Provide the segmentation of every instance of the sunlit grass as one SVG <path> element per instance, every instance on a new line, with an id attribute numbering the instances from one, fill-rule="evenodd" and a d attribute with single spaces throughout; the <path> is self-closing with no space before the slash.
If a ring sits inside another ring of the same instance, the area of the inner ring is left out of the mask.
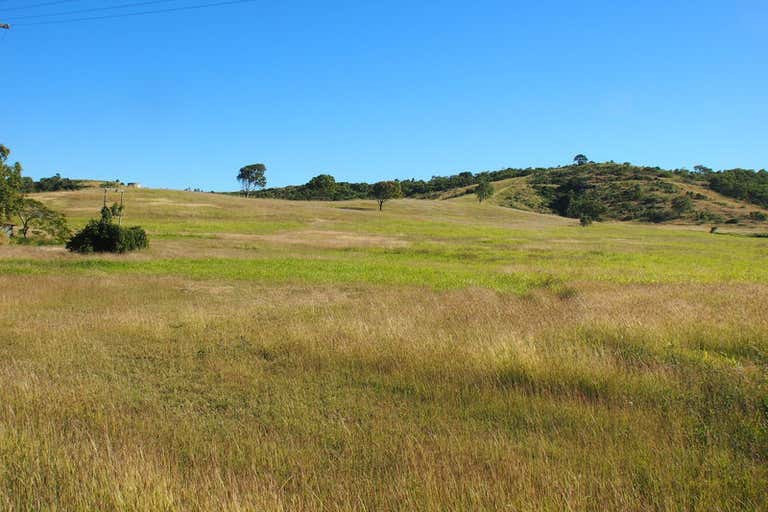
<path id="1" fill-rule="evenodd" d="M 368 203 L 292 203 L 162 191 L 131 192 L 127 221 L 150 228 L 150 250 L 123 256 L 76 256 L 48 247 L 0 246 L 0 510 L 762 510 L 768 500 L 768 239 L 712 236 L 703 228 L 605 224 L 584 229 L 567 220 L 462 201 L 394 201 L 381 214 Z M 98 190 L 46 196 L 78 223 L 86 221 Z"/>

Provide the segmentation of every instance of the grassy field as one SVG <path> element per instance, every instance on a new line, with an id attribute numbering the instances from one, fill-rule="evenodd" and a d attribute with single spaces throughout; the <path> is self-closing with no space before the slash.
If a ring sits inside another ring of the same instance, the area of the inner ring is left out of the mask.
<path id="1" fill-rule="evenodd" d="M 372 201 L 325 203 L 254 200 L 210 194 L 138 189 L 127 194 L 126 224 L 142 224 L 152 237 L 149 251 L 121 256 L 77 256 L 53 246 L 0 246 L 0 510 L 537 510 L 768 510 L 768 238 L 708 234 L 708 228 L 609 223 L 580 228 L 577 221 L 466 201 L 390 201 L 380 213 Z M 38 196 L 80 225 L 97 215 L 102 193 L 96 189 Z"/>

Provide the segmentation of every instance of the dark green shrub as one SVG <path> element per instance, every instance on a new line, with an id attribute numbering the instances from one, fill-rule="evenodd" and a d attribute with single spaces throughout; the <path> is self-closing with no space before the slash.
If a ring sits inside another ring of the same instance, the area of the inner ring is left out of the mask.
<path id="1" fill-rule="evenodd" d="M 753 211 L 749 213 L 749 218 L 752 220 L 760 221 L 764 221 L 768 220 L 768 215 L 762 212 L 758 211 Z"/>
<path id="2" fill-rule="evenodd" d="M 580 219 L 587 218 L 591 221 L 597 221 L 601 219 L 601 216 L 606 210 L 605 206 L 601 203 L 598 197 L 591 193 L 585 193 L 578 195 L 571 195 L 568 202 L 568 206 L 566 212 L 567 216 Z"/>
<path id="3" fill-rule="evenodd" d="M 694 212 L 694 218 L 697 222 L 708 223 L 712 222 L 717 223 L 721 223 L 725 222 L 725 218 L 719 214 L 704 210 Z"/>
<path id="4" fill-rule="evenodd" d="M 672 199 L 671 204 L 671 208 L 674 213 L 678 216 L 690 211 L 693 209 L 693 202 L 689 196 L 677 196 Z"/>
<path id="5" fill-rule="evenodd" d="M 111 208 L 103 207 L 102 212 L 102 218 L 98 220 L 93 219 L 67 242 L 66 247 L 70 251 L 82 253 L 105 252 L 122 253 L 148 247 L 149 243 L 146 233 L 141 227 L 136 226 L 124 228 L 112 222 L 112 212 Z"/>
<path id="6" fill-rule="evenodd" d="M 672 220 L 678 217 L 674 211 L 668 209 L 657 207 L 650 207 L 645 210 L 641 218 L 650 222 L 656 223 L 660 223 Z"/>

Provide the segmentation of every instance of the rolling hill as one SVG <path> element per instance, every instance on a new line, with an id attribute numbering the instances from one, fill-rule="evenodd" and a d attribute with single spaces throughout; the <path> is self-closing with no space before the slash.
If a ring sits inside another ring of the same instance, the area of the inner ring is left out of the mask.
<path id="1" fill-rule="evenodd" d="M 641 221 L 660 223 L 667 222 L 682 224 L 735 224 L 755 228 L 764 227 L 768 218 L 768 209 L 756 204 L 726 196 L 711 189 L 705 177 L 694 175 L 678 175 L 671 173 L 620 167 L 596 164 L 535 173 L 529 175 L 492 182 L 497 193 L 489 200 L 494 204 L 529 211 L 567 215 L 567 205 L 558 208 L 556 202 L 559 187 L 566 190 L 558 193 L 565 195 L 574 190 L 579 194 L 590 194 L 604 209 L 601 218 L 606 220 Z M 450 190 L 442 194 L 439 199 L 450 199 L 472 195 L 475 185 Z"/>
<path id="2" fill-rule="evenodd" d="M 471 194 L 480 181 L 492 182 L 497 193 L 491 202 L 500 206 L 577 218 L 587 213 L 595 220 L 615 220 L 659 223 L 718 224 L 737 224 L 748 227 L 761 227 L 768 218 L 768 173 L 736 169 L 720 173 L 662 169 L 610 162 L 602 163 L 589 162 L 585 164 L 551 168 L 507 169 L 474 173 L 466 172 L 451 176 L 436 176 L 428 180 L 403 180 L 399 182 L 405 197 L 434 200 L 456 199 Z M 332 187 L 317 189 L 313 180 L 304 185 L 267 189 L 255 192 L 255 197 L 300 200 L 343 200 L 373 198 L 373 185 L 365 183 L 334 183 Z"/>

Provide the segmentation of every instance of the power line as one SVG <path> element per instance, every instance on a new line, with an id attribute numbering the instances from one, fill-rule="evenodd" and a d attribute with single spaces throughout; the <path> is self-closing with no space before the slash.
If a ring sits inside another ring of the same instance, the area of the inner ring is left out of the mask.
<path id="1" fill-rule="evenodd" d="M 4 7 L 4 11 L 12 11 L 30 9 L 34 9 L 34 8 L 47 6 L 65 3 L 69 3 L 78 1 L 82 0 L 57 0 L 55 1 L 51 1 L 32 5 L 11 7 L 5 8 Z"/>
<path id="2" fill-rule="evenodd" d="M 129 13 L 107 15 L 58 20 L 45 21 L 19 24 L 13 26 L 28 26 L 54 24 L 67 24 L 75 22 L 131 17 L 155 14 L 207 8 L 256 2 L 262 0 L 228 0 L 230 1 L 217 2 L 187 6 Z"/>
<path id="3" fill-rule="evenodd" d="M 147 1 L 137 2 L 101 7 L 76 10 L 63 12 L 38 14 L 13 17 L 14 20 L 56 16 L 66 16 L 76 14 L 116 9 L 142 6 L 145 5 L 161 3 L 177 1 L 178 0 L 149 0 Z"/>

